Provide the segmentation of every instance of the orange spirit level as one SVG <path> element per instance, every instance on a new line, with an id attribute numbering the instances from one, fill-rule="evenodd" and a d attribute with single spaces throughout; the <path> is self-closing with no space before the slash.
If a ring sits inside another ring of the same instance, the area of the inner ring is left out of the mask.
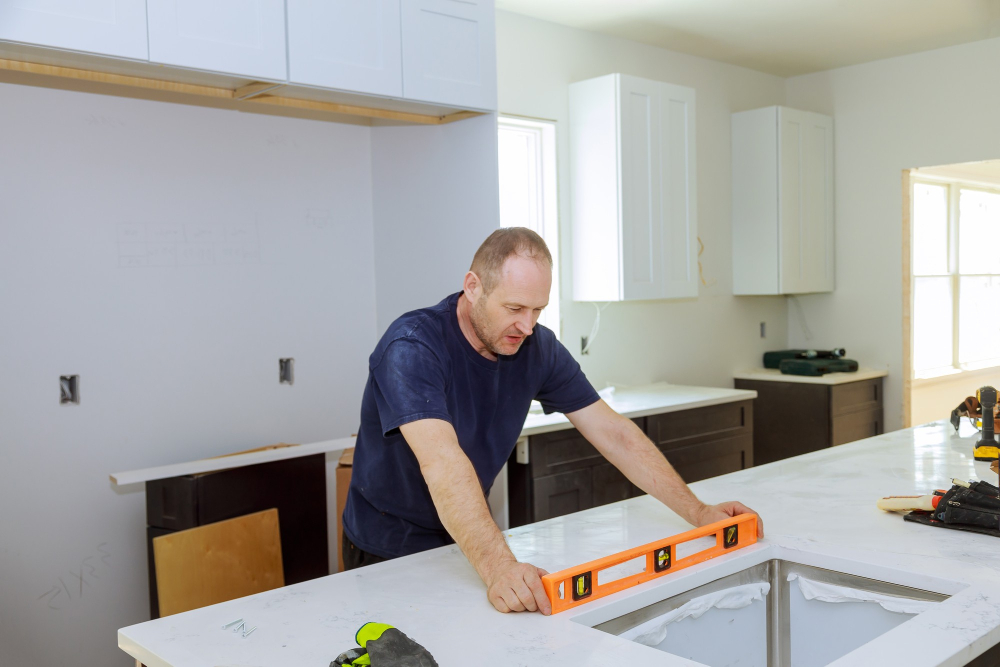
<path id="1" fill-rule="evenodd" d="M 733 550 L 756 543 L 758 517 L 754 514 L 744 514 L 654 542 L 541 577 L 543 586 L 551 603 L 553 614 L 575 607 L 681 569 L 704 562 Z M 602 584 L 598 582 L 598 574 L 602 571 L 645 555 L 645 567 L 643 571 Z M 715 534 L 716 540 L 714 546 L 676 561 L 673 560 L 678 545 Z"/>

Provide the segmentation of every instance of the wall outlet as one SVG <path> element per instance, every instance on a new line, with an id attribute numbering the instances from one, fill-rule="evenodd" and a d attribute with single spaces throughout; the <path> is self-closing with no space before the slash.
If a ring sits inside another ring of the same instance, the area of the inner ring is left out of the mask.
<path id="1" fill-rule="evenodd" d="M 283 384 L 294 385 L 294 358 L 281 358 L 279 361 L 279 383 Z"/>
<path id="2" fill-rule="evenodd" d="M 79 379 L 79 375 L 65 375 L 60 377 L 60 404 L 80 404 Z"/>
<path id="3" fill-rule="evenodd" d="M 760 322 L 760 335 L 761 339 L 766 338 L 766 322 Z"/>

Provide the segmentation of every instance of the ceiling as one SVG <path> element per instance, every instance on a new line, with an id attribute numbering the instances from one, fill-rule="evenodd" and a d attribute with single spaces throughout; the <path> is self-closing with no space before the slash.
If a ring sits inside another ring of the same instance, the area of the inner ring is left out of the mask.
<path id="1" fill-rule="evenodd" d="M 496 0 L 496 8 L 572 27 L 601 33 L 787 77 L 1000 36 L 1000 0 Z"/>

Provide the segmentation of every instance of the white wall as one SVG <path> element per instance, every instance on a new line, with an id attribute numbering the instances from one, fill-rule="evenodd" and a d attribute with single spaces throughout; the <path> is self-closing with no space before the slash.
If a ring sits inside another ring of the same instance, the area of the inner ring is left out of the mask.
<path id="1" fill-rule="evenodd" d="M 148 619 L 144 495 L 141 488 L 119 492 L 107 481 L 110 472 L 184 461 L 276 442 L 310 442 L 348 435 L 356 430 L 367 357 L 376 342 L 370 128 L 12 85 L 0 84 L 0 439 L 0 665 L 132 665 L 116 645 L 116 628 Z M 58 377 L 80 374 L 82 404 L 59 406 Z M 277 383 L 279 356 L 296 358 L 295 385 Z"/>
<path id="2" fill-rule="evenodd" d="M 996 63 L 1000 61 L 1000 39 L 993 39 L 788 79 L 787 105 L 833 115 L 835 144 L 836 290 L 831 294 L 800 297 L 805 320 L 814 335 L 809 341 L 794 315 L 789 316 L 789 342 L 791 346 L 846 346 L 849 356 L 870 367 L 889 368 L 885 399 L 886 431 L 902 427 L 902 211 L 901 174 L 903 169 L 1000 158 L 1000 123 L 996 122 L 1000 101 L 1000 88 L 996 84 Z"/>
<path id="3" fill-rule="evenodd" d="M 499 112 L 557 121 L 563 312 L 562 340 L 580 361 L 591 382 L 600 389 L 607 383 L 635 385 L 656 381 L 732 387 L 734 370 L 760 365 L 763 351 L 786 347 L 787 311 L 784 297 L 732 297 L 730 194 L 730 113 L 784 102 L 785 86 L 781 78 L 733 66 L 499 11 L 497 18 Z M 571 302 L 572 286 L 569 157 L 567 141 L 569 83 L 616 72 L 693 87 L 697 94 L 697 147 L 699 234 L 706 248 L 700 259 L 707 285 L 700 285 L 697 300 L 614 303 L 603 312 L 600 333 L 588 356 L 580 357 L 580 337 L 590 333 L 595 311 L 590 303 Z M 759 338 L 759 322 L 767 322 L 768 338 Z"/>

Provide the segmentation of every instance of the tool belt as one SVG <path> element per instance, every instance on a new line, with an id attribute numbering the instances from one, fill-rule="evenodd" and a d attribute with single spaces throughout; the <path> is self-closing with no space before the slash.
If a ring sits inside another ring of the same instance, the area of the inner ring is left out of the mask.
<path id="1" fill-rule="evenodd" d="M 904 516 L 904 520 L 932 526 L 985 534 L 1000 537 L 1000 491 L 993 485 L 981 481 L 968 488 L 956 484 L 943 495 L 935 510 L 931 512 L 915 510 Z"/>
<path id="2" fill-rule="evenodd" d="M 950 422 L 956 430 L 959 428 L 961 417 L 969 417 L 977 428 L 981 428 L 982 412 L 982 408 L 979 400 L 974 396 L 968 396 L 965 401 L 954 409 L 951 414 Z M 995 408 L 994 413 L 994 432 L 1000 432 L 1000 419 L 997 418 L 997 411 Z"/>

